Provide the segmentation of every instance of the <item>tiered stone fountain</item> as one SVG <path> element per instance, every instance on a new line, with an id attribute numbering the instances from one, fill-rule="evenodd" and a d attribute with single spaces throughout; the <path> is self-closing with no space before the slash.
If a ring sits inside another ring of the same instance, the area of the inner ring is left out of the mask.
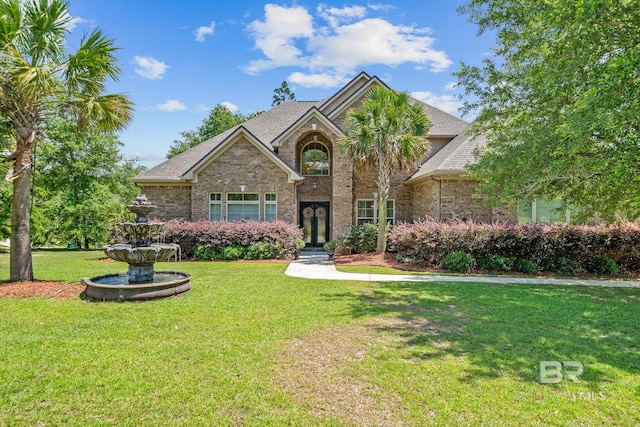
<path id="1" fill-rule="evenodd" d="M 132 205 L 128 206 L 128 210 L 136 214 L 135 222 L 126 222 L 118 223 L 119 228 L 128 236 L 129 244 L 106 245 L 102 248 L 108 257 L 118 261 L 126 262 L 129 266 L 127 273 L 105 275 L 91 278 L 84 278 L 80 281 L 86 286 L 86 296 L 98 300 L 138 300 L 160 298 L 176 295 L 187 291 L 191 288 L 190 275 L 181 272 L 161 271 L 155 272 L 154 263 L 167 261 L 179 253 L 180 247 L 175 244 L 152 243 L 152 239 L 159 236 L 165 224 L 159 223 L 149 223 L 147 215 L 156 208 L 147 199 L 145 195 L 141 194 L 136 199 Z"/>

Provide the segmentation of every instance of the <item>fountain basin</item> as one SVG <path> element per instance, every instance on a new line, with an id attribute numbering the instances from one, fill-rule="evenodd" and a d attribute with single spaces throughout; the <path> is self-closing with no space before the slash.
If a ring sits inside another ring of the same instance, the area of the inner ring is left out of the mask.
<path id="1" fill-rule="evenodd" d="M 190 275 L 185 273 L 166 271 L 158 271 L 153 274 L 153 281 L 144 283 L 130 283 L 128 273 L 113 274 L 81 279 L 81 283 L 86 286 L 85 295 L 90 298 L 103 301 L 114 300 L 122 301 L 127 300 L 143 300 L 167 297 L 177 295 L 187 291 L 191 288 Z"/>
<path id="2" fill-rule="evenodd" d="M 117 244 L 115 245 L 107 245 L 103 247 L 104 253 L 109 257 L 117 261 L 125 262 L 130 265 L 150 265 L 159 262 L 167 262 L 171 257 L 176 255 L 180 247 L 175 244 L 154 244 L 144 247 L 138 247 L 128 244 Z"/>

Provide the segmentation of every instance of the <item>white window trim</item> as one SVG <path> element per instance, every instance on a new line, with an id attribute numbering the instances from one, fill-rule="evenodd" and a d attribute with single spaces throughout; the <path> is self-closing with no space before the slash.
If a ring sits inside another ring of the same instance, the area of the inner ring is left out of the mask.
<path id="1" fill-rule="evenodd" d="M 240 193 L 236 192 L 226 193 L 226 215 L 227 221 L 229 218 L 229 206 L 234 205 L 258 205 L 258 216 L 257 220 L 259 221 L 261 219 L 260 214 L 260 194 L 255 192 L 244 192 Z M 257 200 L 245 200 L 235 201 L 229 200 L 229 195 L 242 194 L 244 198 L 245 195 L 254 194 L 258 196 Z"/>
<path id="2" fill-rule="evenodd" d="M 373 202 L 374 205 L 373 210 L 373 214 L 372 223 L 377 225 L 378 221 L 378 201 L 375 199 L 357 199 L 355 209 L 356 207 L 356 225 L 362 220 L 369 220 L 371 217 L 360 217 L 358 214 L 358 202 L 364 202 L 368 203 Z M 395 225 L 396 210 L 395 209 L 395 199 L 387 199 L 387 203 L 392 202 L 392 216 L 387 216 L 387 221 L 394 225 Z"/>
<path id="3" fill-rule="evenodd" d="M 218 192 L 211 192 L 213 193 L 209 193 L 209 210 L 208 217 L 209 221 L 215 222 L 216 221 L 223 220 L 224 218 L 222 214 L 222 193 Z M 216 205 L 220 206 L 220 218 L 217 220 L 212 220 L 211 217 L 211 211 L 212 205 Z M 216 194 L 220 196 L 220 200 L 211 200 L 211 196 L 213 195 Z"/>
<path id="4" fill-rule="evenodd" d="M 271 193 L 265 193 L 264 198 L 264 210 L 263 219 L 266 221 L 276 220 L 278 217 L 278 213 L 277 215 L 278 209 L 277 202 L 278 196 L 277 198 L 277 193 L 273 192 L 269 192 Z M 267 220 L 267 206 L 274 206 L 275 208 L 275 217 Z M 275 196 L 275 200 L 271 201 L 272 200 L 267 200 L 267 195 L 269 195 L 272 194 Z"/>
<path id="5" fill-rule="evenodd" d="M 303 146 L 300 152 L 300 174 L 303 176 L 317 177 L 320 176 L 331 176 L 331 153 L 328 146 L 324 143 L 319 141 L 310 141 Z M 311 174 L 308 175 L 304 173 L 304 169 L 303 156 L 306 148 L 312 144 L 317 144 L 321 145 L 326 149 L 328 166 L 328 171 L 327 175 L 323 175 Z"/>

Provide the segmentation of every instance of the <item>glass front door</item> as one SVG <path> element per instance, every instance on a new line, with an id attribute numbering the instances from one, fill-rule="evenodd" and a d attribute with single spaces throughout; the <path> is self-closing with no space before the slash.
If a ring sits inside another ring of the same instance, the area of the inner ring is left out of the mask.
<path id="1" fill-rule="evenodd" d="M 329 223 L 329 202 L 300 202 L 300 224 L 303 229 L 304 239 L 307 247 L 322 247 L 328 241 L 330 228 Z"/>

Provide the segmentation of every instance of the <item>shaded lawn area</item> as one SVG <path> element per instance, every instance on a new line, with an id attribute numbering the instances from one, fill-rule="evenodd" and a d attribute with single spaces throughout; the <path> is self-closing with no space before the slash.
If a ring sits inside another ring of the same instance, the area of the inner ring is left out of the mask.
<path id="1" fill-rule="evenodd" d="M 141 303 L 93 303 L 75 299 L 61 301 L 41 298 L 0 300 L 0 425 L 320 425 L 571 424 L 592 425 L 601 424 L 632 425 L 640 423 L 640 290 L 578 287 L 428 283 L 372 283 L 304 280 L 284 276 L 285 264 L 263 263 L 184 262 L 159 264 L 158 269 L 192 273 L 193 289 L 181 297 Z M 34 257 L 36 278 L 75 282 L 82 277 L 125 271 L 124 264 L 98 261 L 101 252 L 37 252 Z M 540 361 L 580 361 L 585 368 L 579 383 L 539 384 Z M 8 256 L 0 253 L 0 280 L 8 280 Z"/>

